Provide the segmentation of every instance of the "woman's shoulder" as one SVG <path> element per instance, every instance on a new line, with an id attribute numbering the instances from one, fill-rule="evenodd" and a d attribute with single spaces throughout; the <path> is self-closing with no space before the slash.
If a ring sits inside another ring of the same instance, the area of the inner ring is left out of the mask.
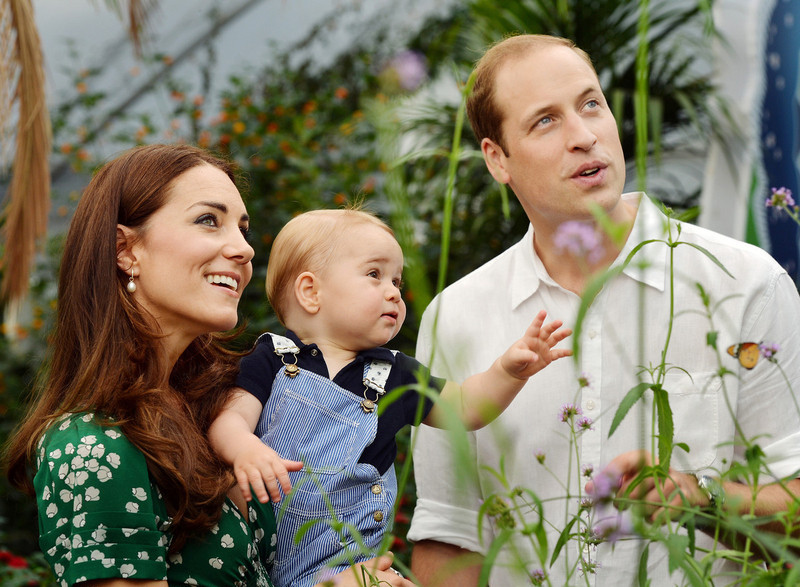
<path id="1" fill-rule="evenodd" d="M 46 458 L 60 459 L 61 457 L 76 454 L 80 455 L 80 451 L 85 451 L 87 447 L 101 446 L 105 449 L 112 449 L 118 453 L 140 453 L 115 424 L 112 419 L 91 412 L 65 414 L 53 422 L 39 441 L 38 449 L 37 469 Z M 93 449 L 89 448 L 90 454 Z"/>

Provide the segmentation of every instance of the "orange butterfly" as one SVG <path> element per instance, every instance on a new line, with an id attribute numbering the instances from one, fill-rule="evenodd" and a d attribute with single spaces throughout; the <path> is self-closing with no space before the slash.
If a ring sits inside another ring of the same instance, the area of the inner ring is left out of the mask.
<path id="1" fill-rule="evenodd" d="M 760 349 L 760 343 L 750 342 L 742 342 L 730 346 L 727 350 L 728 354 L 738 359 L 740 364 L 745 368 L 749 370 L 755 367 L 761 354 Z"/>

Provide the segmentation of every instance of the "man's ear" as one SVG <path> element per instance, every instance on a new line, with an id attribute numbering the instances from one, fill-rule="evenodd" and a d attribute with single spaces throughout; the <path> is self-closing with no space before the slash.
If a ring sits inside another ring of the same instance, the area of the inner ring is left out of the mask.
<path id="1" fill-rule="evenodd" d="M 294 295 L 300 307 L 310 314 L 315 314 L 320 310 L 319 289 L 319 279 L 315 274 L 309 271 L 305 271 L 298 276 L 294 283 Z"/>
<path id="2" fill-rule="evenodd" d="M 129 275 L 136 262 L 136 257 L 133 251 L 133 245 L 135 241 L 135 234 L 134 230 L 121 224 L 117 224 L 116 238 L 117 264 L 119 269 Z"/>
<path id="3" fill-rule="evenodd" d="M 499 183 L 506 184 L 510 181 L 510 177 L 506 169 L 506 161 L 507 157 L 502 148 L 496 143 L 488 138 L 484 138 L 481 142 L 481 148 L 486 165 L 491 174 Z"/>

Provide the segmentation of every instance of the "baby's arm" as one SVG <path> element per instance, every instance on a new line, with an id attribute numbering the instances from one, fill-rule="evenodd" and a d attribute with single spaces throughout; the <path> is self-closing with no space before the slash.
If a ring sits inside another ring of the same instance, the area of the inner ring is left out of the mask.
<path id="1" fill-rule="evenodd" d="M 546 311 L 540 311 L 521 339 L 516 342 L 485 371 L 467 378 L 461 385 L 448 381 L 440 393 L 444 405 L 435 404 L 423 423 L 442 428 L 446 420 L 443 410 L 453 410 L 468 429 L 473 430 L 485 426 L 505 410 L 530 377 L 553 361 L 572 354 L 570 349 L 557 349 L 553 347 L 572 333 L 571 329 L 561 329 L 562 322 L 557 320 L 545 325 Z"/>
<path id="2" fill-rule="evenodd" d="M 253 434 L 262 410 L 261 402 L 254 396 L 241 388 L 235 388 L 232 396 L 221 413 L 210 426 L 208 435 L 212 446 L 223 460 L 233 466 L 235 477 L 244 497 L 248 501 L 252 498 L 250 488 L 252 486 L 258 500 L 263 503 L 271 499 L 276 502 L 281 500 L 278 484 L 286 495 L 292 489 L 287 471 L 299 471 L 302 467 L 302 462 L 285 460 Z"/>

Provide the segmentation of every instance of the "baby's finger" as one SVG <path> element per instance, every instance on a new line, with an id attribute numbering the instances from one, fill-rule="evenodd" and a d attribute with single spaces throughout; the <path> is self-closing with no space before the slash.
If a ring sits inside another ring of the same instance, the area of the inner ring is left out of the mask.
<path id="1" fill-rule="evenodd" d="M 251 486 L 259 502 L 264 503 L 268 502 L 271 494 L 265 486 L 261 473 L 257 469 L 253 469 L 248 477 Z"/>
<path id="2" fill-rule="evenodd" d="M 252 498 L 249 481 L 246 472 L 236 469 L 234 473 L 238 486 L 245 500 L 246 501 L 250 501 Z"/>

